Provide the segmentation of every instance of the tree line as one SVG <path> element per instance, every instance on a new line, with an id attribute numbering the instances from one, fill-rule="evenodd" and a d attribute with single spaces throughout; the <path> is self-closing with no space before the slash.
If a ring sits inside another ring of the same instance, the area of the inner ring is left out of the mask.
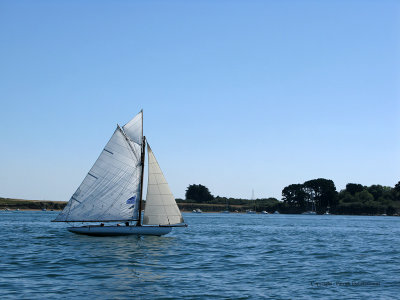
<path id="1" fill-rule="evenodd" d="M 218 196 L 213 196 L 206 186 L 199 184 L 192 184 L 187 187 L 185 195 L 185 200 L 176 198 L 177 204 L 187 209 L 191 209 L 200 208 L 205 211 L 212 211 L 225 210 L 242 212 L 249 209 L 260 211 L 265 210 L 269 212 L 273 212 L 277 210 L 280 202 L 275 198 L 271 197 L 251 200 L 247 199 Z M 198 205 L 188 205 L 188 203 L 196 204 Z"/>
<path id="2" fill-rule="evenodd" d="M 273 197 L 252 200 L 222 197 L 218 196 L 214 197 L 206 186 L 199 184 L 193 184 L 188 186 L 185 195 L 185 200 L 177 199 L 177 203 L 193 203 L 213 205 L 226 205 L 227 209 L 232 211 L 236 210 L 251 209 L 259 211 L 264 210 L 270 212 L 278 211 L 281 213 L 292 213 L 297 214 L 309 211 L 316 211 L 317 214 L 322 214 L 328 212 L 334 214 L 369 215 L 385 214 L 390 215 L 398 215 L 400 212 L 400 181 L 393 187 L 378 185 L 365 186 L 357 183 L 348 183 L 345 189 L 338 192 L 333 181 L 328 179 L 319 178 L 307 181 L 301 184 L 291 184 L 283 188 L 281 201 Z"/>
<path id="3" fill-rule="evenodd" d="M 283 203 L 282 207 L 286 212 L 299 213 L 309 210 L 313 205 L 319 215 L 329 210 L 330 213 L 337 214 L 366 215 L 375 215 L 379 214 L 396 215 L 400 212 L 400 181 L 393 187 L 378 185 L 365 186 L 357 183 L 348 183 L 345 188 L 338 193 L 332 180 L 320 178 L 304 182 L 303 184 L 292 184 L 282 189 Z"/>

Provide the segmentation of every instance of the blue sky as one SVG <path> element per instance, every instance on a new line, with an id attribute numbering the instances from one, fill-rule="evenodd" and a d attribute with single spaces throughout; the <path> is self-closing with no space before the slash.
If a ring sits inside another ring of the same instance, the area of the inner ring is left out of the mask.
<path id="1" fill-rule="evenodd" d="M 176 197 L 184 197 L 186 187 L 194 182 L 206 185 L 214 195 L 249 198 L 253 188 L 257 197 L 281 197 L 281 190 L 287 185 L 321 177 L 334 180 L 339 191 L 349 182 L 392 186 L 400 180 L 400 3 L 396 1 L 38 1 L 0 1 L 0 90 L 1 112 L 0 124 L 1 152 L 0 196 L 33 199 L 67 200 L 80 183 L 115 129 L 116 123 L 123 125 L 143 107 L 145 133 Z"/>

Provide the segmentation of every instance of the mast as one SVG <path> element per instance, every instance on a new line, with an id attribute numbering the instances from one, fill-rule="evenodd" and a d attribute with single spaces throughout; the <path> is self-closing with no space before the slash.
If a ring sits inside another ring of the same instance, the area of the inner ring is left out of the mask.
<path id="1" fill-rule="evenodd" d="M 256 213 L 256 201 L 254 191 L 254 189 L 252 189 L 252 199 L 254 202 L 254 210 Z"/>
<path id="2" fill-rule="evenodd" d="M 140 191 L 140 195 L 138 212 L 139 212 L 138 216 L 138 220 L 136 226 L 140 226 L 142 225 L 141 222 L 142 206 L 143 190 L 143 183 L 144 171 L 145 153 L 145 149 L 146 139 L 144 135 L 143 137 L 143 110 L 141 110 L 142 114 L 142 140 L 141 159 L 141 165 L 142 167 L 141 172 Z"/>

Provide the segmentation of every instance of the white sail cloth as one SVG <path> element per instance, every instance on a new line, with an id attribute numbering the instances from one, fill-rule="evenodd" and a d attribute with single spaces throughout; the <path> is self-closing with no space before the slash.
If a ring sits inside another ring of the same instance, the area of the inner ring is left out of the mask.
<path id="1" fill-rule="evenodd" d="M 123 126 L 123 129 L 126 134 L 129 138 L 130 140 L 140 145 L 142 145 L 143 137 L 143 110 L 136 115 L 133 119 Z"/>
<path id="2" fill-rule="evenodd" d="M 118 126 L 114 133 L 95 163 L 77 190 L 72 196 L 67 205 L 54 221 L 94 221 L 131 220 L 137 218 L 137 209 L 140 196 L 141 160 L 141 146 L 129 140 L 122 129 Z M 138 126 L 131 124 L 130 128 L 137 128 Z M 141 128 L 141 112 L 139 122 Z"/>
<path id="3" fill-rule="evenodd" d="M 143 225 L 171 225 L 185 222 L 184 221 L 166 180 L 149 145 L 147 142 L 148 158 L 148 183 L 146 201 L 145 209 L 143 219 Z"/>

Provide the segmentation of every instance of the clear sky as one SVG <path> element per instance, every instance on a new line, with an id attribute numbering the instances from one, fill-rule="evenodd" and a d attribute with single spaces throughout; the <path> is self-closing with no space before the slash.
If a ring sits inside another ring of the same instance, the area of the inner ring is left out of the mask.
<path id="1" fill-rule="evenodd" d="M 321 177 L 333 180 L 340 191 L 348 182 L 394 186 L 400 178 L 400 1 L 217 1 L 0 1 L 0 96 L 1 106 L 0 129 L 0 196 L 31 199 L 68 200 L 88 171 L 115 129 L 116 123 L 123 125 L 143 108 L 145 133 L 175 196 L 183 198 L 187 185 L 195 183 L 205 184 L 214 195 L 249 198 L 253 188 L 256 197 L 281 197 L 281 190 L 287 185 Z"/>

